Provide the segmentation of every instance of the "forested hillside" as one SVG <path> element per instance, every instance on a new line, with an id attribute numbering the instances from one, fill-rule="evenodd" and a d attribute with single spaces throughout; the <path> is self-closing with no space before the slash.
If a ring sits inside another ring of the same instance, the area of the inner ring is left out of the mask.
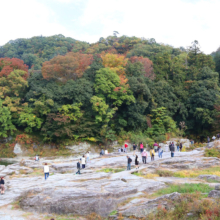
<path id="1" fill-rule="evenodd" d="M 172 132 L 184 134 L 191 138 L 201 140 L 218 131 L 219 127 L 220 105 L 220 89 L 219 84 L 220 62 L 220 51 L 218 50 L 210 56 L 201 52 L 198 42 L 194 41 L 188 48 L 175 48 L 171 46 L 157 43 L 154 39 L 142 39 L 134 37 L 123 37 L 110 36 L 106 39 L 102 38 L 96 43 L 90 44 L 65 37 L 61 35 L 49 37 L 36 37 L 29 39 L 19 39 L 8 43 L 0 48 L 0 137 L 7 137 L 13 134 L 22 133 L 38 135 L 47 142 L 57 142 L 68 139 L 78 140 L 83 139 L 105 143 L 127 135 L 139 137 L 143 136 L 160 141 L 165 140 L 165 135 Z"/>

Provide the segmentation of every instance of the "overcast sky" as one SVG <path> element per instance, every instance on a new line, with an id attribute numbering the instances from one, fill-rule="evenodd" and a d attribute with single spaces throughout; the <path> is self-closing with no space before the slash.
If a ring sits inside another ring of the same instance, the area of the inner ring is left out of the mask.
<path id="1" fill-rule="evenodd" d="M 112 35 L 113 31 L 118 31 L 120 35 L 154 38 L 157 42 L 171 45 L 177 47 L 181 46 L 186 47 L 190 45 L 192 41 L 198 40 L 201 46 L 202 51 L 208 54 L 216 50 L 220 45 L 220 34 L 219 27 L 220 15 L 219 11 L 220 7 L 220 0 L 6 0 L 2 0 L 0 16 L 1 21 L 0 42 L 2 46 L 10 40 L 14 40 L 18 38 L 29 38 L 35 36 L 49 36 L 57 34 L 62 34 L 66 36 L 92 43 L 98 41 L 100 37 L 105 37 Z"/>

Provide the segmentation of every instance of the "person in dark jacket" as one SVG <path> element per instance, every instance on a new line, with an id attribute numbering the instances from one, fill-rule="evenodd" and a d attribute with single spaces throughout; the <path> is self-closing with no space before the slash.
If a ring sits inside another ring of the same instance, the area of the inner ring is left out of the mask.
<path id="1" fill-rule="evenodd" d="M 173 143 L 170 148 L 171 153 L 171 157 L 174 157 L 175 148 Z"/>
<path id="2" fill-rule="evenodd" d="M 180 153 L 182 150 L 182 143 L 180 143 Z"/>
<path id="3" fill-rule="evenodd" d="M 128 161 L 127 162 L 127 170 L 130 170 L 131 168 L 131 164 L 132 160 L 128 155 L 127 157 Z"/>
<path id="4" fill-rule="evenodd" d="M 78 171 L 77 170 L 76 174 L 81 174 L 80 171 L 81 167 L 80 163 L 80 159 L 77 163 L 77 167 Z"/>
<path id="5" fill-rule="evenodd" d="M 5 177 L 1 177 L 0 184 L 1 194 L 4 194 L 5 188 L 4 183 L 5 185 L 4 178 Z"/>
<path id="6" fill-rule="evenodd" d="M 139 160 L 137 155 L 136 154 L 135 161 L 135 166 L 137 170 L 139 167 Z"/>

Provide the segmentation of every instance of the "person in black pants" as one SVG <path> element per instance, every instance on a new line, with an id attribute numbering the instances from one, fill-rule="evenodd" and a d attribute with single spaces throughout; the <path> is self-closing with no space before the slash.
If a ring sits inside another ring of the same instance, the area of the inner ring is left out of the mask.
<path id="1" fill-rule="evenodd" d="M 1 177 L 0 183 L 1 193 L 2 194 L 4 194 L 5 188 L 4 183 L 5 185 L 4 178 L 5 177 Z"/>
<path id="2" fill-rule="evenodd" d="M 76 174 L 81 174 L 80 171 L 81 166 L 80 165 L 80 159 L 77 163 L 77 167 L 78 171 L 77 170 Z"/>
<path id="3" fill-rule="evenodd" d="M 139 160 L 137 155 L 136 154 L 135 161 L 135 166 L 137 170 L 139 167 Z"/>

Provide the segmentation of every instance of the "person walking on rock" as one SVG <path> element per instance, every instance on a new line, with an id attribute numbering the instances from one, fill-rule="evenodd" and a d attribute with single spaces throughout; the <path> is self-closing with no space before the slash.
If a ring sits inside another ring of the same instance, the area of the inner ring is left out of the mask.
<path id="1" fill-rule="evenodd" d="M 81 166 L 80 163 L 80 159 L 77 163 L 77 167 L 78 171 L 77 170 L 76 174 L 81 174 L 80 171 Z"/>
<path id="2" fill-rule="evenodd" d="M 207 141 L 209 144 L 210 140 L 209 135 L 207 138 Z"/>
<path id="3" fill-rule="evenodd" d="M 144 164 L 146 164 L 147 154 L 146 150 L 145 149 L 142 153 L 142 160 Z"/>
<path id="4" fill-rule="evenodd" d="M 124 152 L 127 153 L 128 144 L 126 142 L 124 145 Z"/>
<path id="5" fill-rule="evenodd" d="M 179 144 L 180 145 L 178 141 L 177 144 L 177 150 L 178 152 L 180 148 Z"/>
<path id="6" fill-rule="evenodd" d="M 175 148 L 173 143 L 170 150 L 171 152 L 171 157 L 174 157 Z"/>
<path id="7" fill-rule="evenodd" d="M 85 156 L 83 154 L 83 157 L 81 159 L 82 169 L 84 169 L 85 168 L 86 160 Z"/>
<path id="8" fill-rule="evenodd" d="M 182 150 L 182 143 L 180 141 L 180 153 Z"/>
<path id="9" fill-rule="evenodd" d="M 158 145 L 156 141 L 153 146 L 154 147 L 154 151 L 157 152 L 158 148 Z"/>
<path id="10" fill-rule="evenodd" d="M 100 156 L 103 156 L 104 154 L 104 150 L 102 149 L 101 148 Z"/>
<path id="11" fill-rule="evenodd" d="M 89 150 L 86 154 L 86 163 L 89 163 L 90 161 L 90 154 Z"/>
<path id="12" fill-rule="evenodd" d="M 4 177 L 1 177 L 0 184 L 1 194 L 4 194 L 5 188 L 5 187 L 4 184 L 5 186 Z"/>
<path id="13" fill-rule="evenodd" d="M 46 181 L 49 176 L 49 167 L 46 162 L 44 168 L 45 179 Z"/>
<path id="14" fill-rule="evenodd" d="M 127 157 L 128 161 L 127 162 L 127 170 L 130 170 L 131 168 L 131 164 L 132 160 L 128 155 Z"/>
<path id="15" fill-rule="evenodd" d="M 215 141 L 216 137 L 214 136 L 213 135 L 212 140 Z"/>
<path id="16" fill-rule="evenodd" d="M 140 144 L 140 151 L 142 154 L 144 147 L 142 141 Z"/>
<path id="17" fill-rule="evenodd" d="M 152 147 L 150 151 L 151 161 L 154 161 L 155 152 L 153 148 Z"/>
<path id="18" fill-rule="evenodd" d="M 158 154 L 159 158 L 162 158 L 163 151 L 160 146 L 158 149 Z"/>
<path id="19" fill-rule="evenodd" d="M 135 156 L 136 150 L 137 147 L 135 143 L 133 145 L 133 156 Z"/>
<path id="20" fill-rule="evenodd" d="M 139 160 L 137 155 L 136 154 L 135 161 L 135 166 L 137 170 L 139 167 Z"/>

